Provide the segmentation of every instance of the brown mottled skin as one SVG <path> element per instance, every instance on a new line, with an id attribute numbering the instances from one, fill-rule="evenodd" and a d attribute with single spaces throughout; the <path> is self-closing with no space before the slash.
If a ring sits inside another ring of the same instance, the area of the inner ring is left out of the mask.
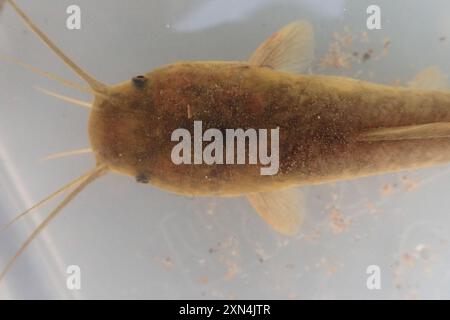
<path id="1" fill-rule="evenodd" d="M 180 194 L 233 196 L 254 192 L 263 192 L 294 186 L 322 183 L 438 164 L 450 161 L 450 139 L 435 139 L 371 142 L 357 142 L 355 136 L 370 129 L 450 121 L 450 93 L 391 87 L 346 78 L 291 74 L 238 62 L 183 62 L 162 67 L 145 75 L 147 81 L 138 86 L 131 80 L 111 88 L 112 99 L 96 97 L 89 125 L 91 143 L 99 163 L 105 164 L 113 171 L 132 176 L 144 182 L 147 178 L 152 185 Z M 171 134 L 175 129 L 184 128 L 193 132 L 193 120 L 202 120 L 203 128 L 234 129 L 240 128 L 271 129 L 280 128 L 280 168 L 278 174 L 271 176 L 260 176 L 260 165 L 174 165 L 171 160 L 171 150 L 178 142 L 171 142 Z"/>

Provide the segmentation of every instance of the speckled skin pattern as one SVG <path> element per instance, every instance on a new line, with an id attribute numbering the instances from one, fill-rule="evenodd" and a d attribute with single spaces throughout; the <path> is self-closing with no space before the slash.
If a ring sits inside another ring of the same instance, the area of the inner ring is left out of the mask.
<path id="1" fill-rule="evenodd" d="M 265 192 L 288 187 L 328 182 L 433 165 L 450 161 L 450 139 L 432 139 L 372 142 L 358 142 L 355 137 L 369 129 L 450 121 L 450 93 L 391 87 L 345 78 L 309 75 L 297 75 L 249 65 L 244 62 L 181 62 L 159 68 L 145 75 L 145 81 L 129 81 L 112 87 L 109 99 L 97 96 L 89 122 L 89 131 L 92 147 L 99 163 L 106 164 L 112 171 L 132 176 L 139 180 L 178 194 L 235 196 L 253 192 Z M 280 128 L 280 166 L 278 174 L 271 176 L 260 176 L 260 165 L 174 165 L 171 159 L 172 148 L 179 142 L 171 142 L 171 133 L 180 127 L 190 130 L 192 137 L 194 120 L 202 120 L 204 132 L 207 128 L 228 129 L 271 129 Z"/>

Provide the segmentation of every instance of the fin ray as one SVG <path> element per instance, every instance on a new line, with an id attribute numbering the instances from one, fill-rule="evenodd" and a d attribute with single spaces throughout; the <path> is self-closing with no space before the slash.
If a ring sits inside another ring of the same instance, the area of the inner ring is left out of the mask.
<path id="1" fill-rule="evenodd" d="M 267 39 L 254 53 L 250 59 L 250 64 L 258 66 L 264 66 L 283 71 L 300 73 L 306 71 L 311 64 L 314 54 L 314 39 L 312 26 L 307 21 L 296 21 L 286 26 Z"/>
<path id="2" fill-rule="evenodd" d="M 249 194 L 246 197 L 252 206 L 267 223 L 280 233 L 286 235 L 295 235 L 298 231 L 303 221 L 305 206 L 305 199 L 303 193 L 297 189 L 286 189 L 284 190 L 269 192 Z"/>
<path id="3" fill-rule="evenodd" d="M 410 140 L 427 139 L 450 138 L 450 122 L 439 122 L 435 123 L 397 127 L 389 128 L 381 128 L 370 130 L 359 135 L 356 140 L 359 141 L 391 141 Z"/>

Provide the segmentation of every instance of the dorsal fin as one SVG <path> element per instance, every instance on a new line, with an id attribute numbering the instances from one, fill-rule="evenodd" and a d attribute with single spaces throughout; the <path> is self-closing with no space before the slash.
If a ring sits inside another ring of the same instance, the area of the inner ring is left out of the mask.
<path id="1" fill-rule="evenodd" d="M 439 68 L 435 66 L 431 66 L 421 71 L 408 83 L 409 87 L 414 88 L 428 90 L 444 90 L 448 89 L 448 76 L 442 72 Z"/>
<path id="2" fill-rule="evenodd" d="M 249 60 L 250 64 L 258 66 L 263 66 L 282 71 L 297 73 L 305 72 L 311 64 L 314 54 L 314 45 L 313 28 L 307 21 L 296 21 L 286 26 L 271 36 L 257 49 Z"/>

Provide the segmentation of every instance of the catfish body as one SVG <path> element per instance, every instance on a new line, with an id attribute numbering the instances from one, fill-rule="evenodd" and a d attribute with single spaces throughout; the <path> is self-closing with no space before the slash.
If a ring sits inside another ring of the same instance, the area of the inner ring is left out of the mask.
<path id="1" fill-rule="evenodd" d="M 258 214 L 275 230 L 285 235 L 296 235 L 303 221 L 305 212 L 303 191 L 294 187 L 450 162 L 450 94 L 445 92 L 389 87 L 346 78 L 305 75 L 314 55 L 313 28 L 305 21 L 294 22 L 281 29 L 263 42 L 247 62 L 187 62 L 168 65 L 114 86 L 107 85 L 92 77 L 67 56 L 40 30 L 13 0 L 6 0 L 28 27 L 70 68 L 90 86 L 86 88 L 14 60 L 18 64 L 70 87 L 93 94 L 95 98 L 89 120 L 89 133 L 92 151 L 96 154 L 97 165 L 13 219 L 7 226 L 66 191 L 66 196 L 33 231 L 0 273 L 0 281 L 20 255 L 48 224 L 88 185 L 111 171 L 135 177 L 138 182 L 144 182 L 179 194 L 232 196 L 245 195 Z M 175 143 L 171 138 L 173 131 L 182 128 L 192 131 L 194 121 L 201 121 L 204 131 L 208 129 L 279 129 L 279 169 L 277 175 L 265 176 L 260 174 L 260 165 L 206 165 L 177 165 L 172 162 L 171 153 Z M 85 107 L 88 103 L 49 92 L 54 96 Z M 431 81 L 443 88 L 442 81 Z"/>
<path id="2" fill-rule="evenodd" d="M 145 84 L 138 88 L 131 81 L 114 87 L 111 92 L 116 92 L 118 104 L 98 97 L 90 120 L 91 143 L 98 158 L 112 170 L 139 178 L 147 178 L 154 185 L 176 193 L 188 195 L 213 195 L 230 196 L 277 190 L 281 188 L 353 178 L 393 171 L 422 167 L 450 161 L 450 138 L 380 140 L 360 139 L 361 135 L 374 129 L 405 127 L 438 122 L 450 122 L 450 93 L 384 86 L 347 78 L 294 74 L 239 62 L 184 62 L 165 66 L 145 75 Z M 193 135 L 193 121 L 202 121 L 204 130 L 215 128 L 223 131 L 234 128 L 280 128 L 279 157 L 280 165 L 278 174 L 271 176 L 260 176 L 260 165 L 175 165 L 170 156 L 175 143 L 170 138 L 173 131 L 179 128 L 189 129 Z M 122 103 L 125 96 L 129 101 Z"/>

